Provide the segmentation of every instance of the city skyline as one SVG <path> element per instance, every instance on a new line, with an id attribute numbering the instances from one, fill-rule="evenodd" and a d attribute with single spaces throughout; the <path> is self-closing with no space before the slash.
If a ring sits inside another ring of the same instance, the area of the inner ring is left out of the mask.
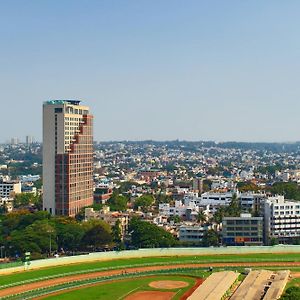
<path id="1" fill-rule="evenodd" d="M 2 3 L 0 12 L 1 36 L 3 46 L 0 50 L 2 67 L 0 72 L 1 86 L 1 103 L 6 109 L 0 121 L 1 127 L 7 129 L 0 136 L 0 142 L 4 142 L 15 136 L 24 141 L 26 135 L 34 136 L 37 141 L 42 141 L 42 118 L 41 103 L 50 99 L 81 99 L 88 103 L 96 116 L 94 131 L 96 141 L 127 140 L 195 140 L 277 142 L 300 141 L 298 116 L 300 88 L 297 79 L 299 75 L 299 20 L 297 14 L 300 4 L 296 2 L 283 3 L 276 1 L 227 2 L 209 3 L 201 1 L 189 1 L 188 5 L 177 1 L 125 2 L 71 1 L 66 0 L 61 2 L 13 1 Z M 10 122 L 13 114 L 15 122 Z"/>

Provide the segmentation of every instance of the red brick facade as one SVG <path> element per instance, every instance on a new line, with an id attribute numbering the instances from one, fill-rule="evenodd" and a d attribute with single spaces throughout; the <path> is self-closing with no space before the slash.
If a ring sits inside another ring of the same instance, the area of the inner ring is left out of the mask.
<path id="1" fill-rule="evenodd" d="M 74 216 L 79 212 L 82 207 L 91 205 L 93 202 L 93 127 L 93 117 L 90 115 L 84 115 L 83 120 L 80 126 L 79 131 L 76 135 L 70 147 L 70 151 L 65 154 L 57 154 L 55 160 L 55 214 L 60 215 L 65 215 Z"/>

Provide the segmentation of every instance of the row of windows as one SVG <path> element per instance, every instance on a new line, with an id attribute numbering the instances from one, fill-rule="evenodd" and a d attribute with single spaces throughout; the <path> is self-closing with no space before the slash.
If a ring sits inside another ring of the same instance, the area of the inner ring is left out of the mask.
<path id="1" fill-rule="evenodd" d="M 260 223 L 259 222 L 261 223 L 263 221 L 253 220 L 225 220 L 224 223 L 226 222 L 227 225 L 247 225 L 251 224 L 255 225 Z"/>
<path id="2" fill-rule="evenodd" d="M 252 233 L 248 232 L 226 232 L 226 236 L 229 237 L 237 237 L 241 236 L 246 237 L 254 236 L 258 236 L 260 235 L 256 232 L 250 232 Z"/>
<path id="3" fill-rule="evenodd" d="M 223 228 L 226 228 L 227 231 L 233 230 L 240 231 L 238 230 L 249 231 L 256 231 L 260 228 L 258 227 L 237 227 L 230 226 L 226 227 Z"/>
<path id="4" fill-rule="evenodd" d="M 297 208 L 295 209 L 300 209 L 300 205 L 287 205 L 283 206 L 274 206 L 275 211 L 276 210 L 280 209 L 281 210 L 288 209 L 292 209 Z"/>

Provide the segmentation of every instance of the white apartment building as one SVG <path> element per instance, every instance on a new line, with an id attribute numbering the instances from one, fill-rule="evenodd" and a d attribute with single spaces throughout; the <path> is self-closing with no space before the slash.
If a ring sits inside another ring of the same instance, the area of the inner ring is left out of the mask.
<path id="1" fill-rule="evenodd" d="M 300 202 L 293 201 L 284 199 L 284 196 L 276 196 L 274 197 L 269 197 L 265 202 L 264 209 L 265 233 L 265 237 L 266 241 L 272 238 L 278 238 L 280 242 L 286 240 L 290 238 L 300 237 Z"/>
<path id="2" fill-rule="evenodd" d="M 170 204 L 168 203 L 163 203 L 159 204 L 159 214 L 163 216 L 167 216 L 169 217 L 173 216 L 177 216 L 181 217 L 186 215 L 187 208 L 190 207 L 183 204 L 182 205 L 182 201 L 178 200 L 176 200 L 174 206 L 170 206 Z M 194 207 L 192 207 L 196 209 L 198 208 Z"/>
<path id="3" fill-rule="evenodd" d="M 205 206 L 203 205 L 220 206 L 226 206 L 230 204 L 231 203 L 234 192 L 226 192 L 222 193 L 216 192 L 209 192 L 201 194 L 201 197 L 198 202 L 198 205 Z"/>
<path id="4" fill-rule="evenodd" d="M 18 194 L 22 192 L 21 189 L 22 187 L 21 182 L 17 181 L 1 181 L 0 184 L 0 197 L 3 198 L 11 198 L 14 194 Z"/>

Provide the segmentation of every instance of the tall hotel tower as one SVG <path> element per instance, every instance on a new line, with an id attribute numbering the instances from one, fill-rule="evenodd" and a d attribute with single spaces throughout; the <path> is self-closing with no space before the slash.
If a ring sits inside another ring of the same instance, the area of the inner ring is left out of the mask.
<path id="1" fill-rule="evenodd" d="M 93 117 L 89 111 L 89 107 L 80 105 L 80 101 L 74 100 L 52 100 L 44 103 L 43 108 L 43 209 L 48 211 L 53 215 L 58 215 L 75 216 L 82 207 L 91 205 L 93 201 Z"/>

